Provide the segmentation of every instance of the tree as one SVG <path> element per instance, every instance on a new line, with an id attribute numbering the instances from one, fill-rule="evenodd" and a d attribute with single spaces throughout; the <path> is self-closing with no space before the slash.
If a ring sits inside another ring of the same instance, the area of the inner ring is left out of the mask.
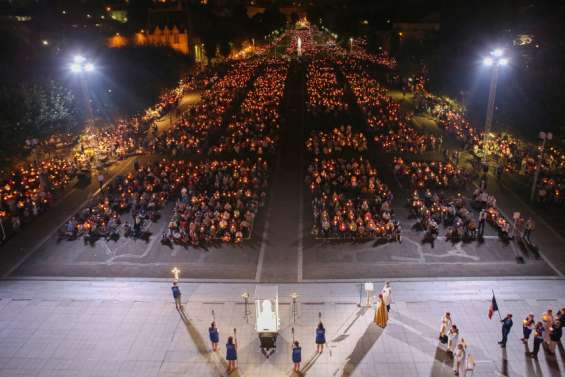
<path id="1" fill-rule="evenodd" d="M 73 94 L 68 88 L 51 81 L 43 85 L 36 84 L 32 85 L 4 86 L 0 90 L 0 141 L 3 149 L 17 147 L 23 139 L 33 137 L 43 137 L 56 132 L 68 131 L 75 123 L 75 103 Z"/>

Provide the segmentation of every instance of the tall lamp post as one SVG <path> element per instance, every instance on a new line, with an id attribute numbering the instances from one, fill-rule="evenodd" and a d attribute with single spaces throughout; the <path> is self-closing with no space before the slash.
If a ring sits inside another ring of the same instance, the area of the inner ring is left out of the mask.
<path id="1" fill-rule="evenodd" d="M 80 80 L 81 90 L 85 104 L 89 120 L 92 121 L 93 117 L 92 107 L 90 103 L 90 97 L 88 94 L 87 82 L 85 76 L 85 75 L 93 73 L 95 70 L 95 65 L 91 62 L 87 61 L 85 57 L 81 55 L 75 55 L 72 60 L 71 64 L 69 65 L 69 69 L 73 74 L 78 75 Z"/>
<path id="2" fill-rule="evenodd" d="M 539 137 L 542 141 L 541 149 L 539 154 L 533 181 L 531 190 L 530 199 L 532 201 L 534 200 L 537 183 L 539 177 L 539 173 L 541 169 L 541 165 L 543 158 L 546 143 L 548 140 L 552 140 L 552 133 L 547 131 L 547 133 L 543 131 L 539 133 Z"/>
<path id="3" fill-rule="evenodd" d="M 487 151 L 486 149 L 490 131 L 492 126 L 492 121 L 494 113 L 494 109 L 499 69 L 507 65 L 509 61 L 504 55 L 504 50 L 498 48 L 490 52 L 490 56 L 483 58 L 483 66 L 491 68 L 491 78 L 487 108 L 483 139 L 483 165 L 487 167 Z"/>

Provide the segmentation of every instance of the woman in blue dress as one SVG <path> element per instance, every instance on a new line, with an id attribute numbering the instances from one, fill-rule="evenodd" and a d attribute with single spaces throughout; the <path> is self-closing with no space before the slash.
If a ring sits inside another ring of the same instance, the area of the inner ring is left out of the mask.
<path id="1" fill-rule="evenodd" d="M 215 324 L 215 322 L 212 322 L 210 327 L 209 328 L 209 338 L 211 342 L 212 346 L 212 351 L 214 351 L 214 352 L 218 350 L 219 336 L 219 332 Z"/>
<path id="2" fill-rule="evenodd" d="M 325 333 L 325 329 L 322 323 L 323 322 L 320 322 L 316 330 L 316 338 L 317 350 L 318 354 L 323 352 L 324 345 L 326 342 Z"/>
<path id="3" fill-rule="evenodd" d="M 301 348 L 298 341 L 295 341 L 292 348 L 292 360 L 294 365 L 293 370 L 293 371 L 298 372 L 300 371 L 301 355 Z"/>
<path id="4" fill-rule="evenodd" d="M 229 336 L 227 341 L 226 348 L 226 359 L 228 363 L 228 368 L 227 372 L 230 373 L 237 368 L 236 364 L 237 358 L 237 340 L 236 340 L 231 336 Z"/>

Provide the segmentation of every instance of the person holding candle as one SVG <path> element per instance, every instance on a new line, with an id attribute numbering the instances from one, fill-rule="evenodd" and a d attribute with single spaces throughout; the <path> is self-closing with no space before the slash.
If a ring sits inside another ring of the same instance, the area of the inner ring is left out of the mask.
<path id="1" fill-rule="evenodd" d="M 535 325 L 534 316 L 533 314 L 529 314 L 523 321 L 523 338 L 520 339 L 525 343 L 527 343 Z"/>

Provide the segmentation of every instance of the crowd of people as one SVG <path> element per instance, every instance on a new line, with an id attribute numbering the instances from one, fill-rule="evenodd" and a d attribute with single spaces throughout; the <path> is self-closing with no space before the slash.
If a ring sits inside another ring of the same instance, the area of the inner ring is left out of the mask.
<path id="1" fill-rule="evenodd" d="M 102 129 L 88 126 L 79 136 L 67 135 L 53 135 L 45 140 L 32 140 L 28 143 L 31 149 L 46 145 L 52 149 L 74 146 L 69 154 L 61 150 L 62 157 L 50 157 L 48 153 L 44 153 L 31 162 L 24 162 L 0 174 L 0 221 L 1 239 L 18 230 L 21 226 L 49 208 L 54 202 L 57 196 L 76 177 L 90 179 L 92 167 L 103 168 L 113 161 L 135 154 L 146 152 L 148 131 L 152 128 L 153 122 L 175 106 L 181 98 L 184 92 L 203 84 L 206 75 L 197 74 L 180 81 L 176 87 L 160 96 L 157 102 L 142 114 L 133 116 L 126 120 L 121 120 L 110 126 Z"/>
<path id="2" fill-rule="evenodd" d="M 251 236 L 255 218 L 259 209 L 265 204 L 268 184 L 268 162 L 259 156 L 254 162 L 250 159 L 225 161 L 215 160 L 205 161 L 196 163 L 181 161 L 168 162 L 167 169 L 169 180 L 175 182 L 174 196 L 176 200 L 175 207 L 167 229 L 163 236 L 163 241 L 172 243 L 189 244 L 195 246 L 218 240 L 225 242 L 239 242 Z"/>
<path id="3" fill-rule="evenodd" d="M 549 146 L 543 149 L 539 146 L 522 140 L 512 135 L 505 133 L 490 133 L 485 141 L 483 133 L 476 130 L 466 117 L 463 108 L 449 99 L 428 94 L 420 94 L 415 97 L 415 103 L 418 111 L 426 112 L 433 116 L 445 132 L 452 135 L 464 145 L 464 149 L 469 150 L 476 158 L 481 158 L 486 154 L 497 166 L 497 175 L 510 174 L 529 177 L 533 176 L 535 172 L 539 167 L 540 177 L 535 192 L 535 200 L 540 203 L 563 204 L 562 191 L 565 184 L 565 152 L 554 146 Z"/>
<path id="4" fill-rule="evenodd" d="M 325 159 L 315 158 L 308 168 L 306 182 L 313 196 L 312 207 L 314 222 L 312 233 L 316 236 L 325 238 L 366 239 L 370 238 L 385 239 L 397 239 L 398 225 L 394 220 L 391 203 L 393 198 L 392 192 L 388 188 L 378 177 L 377 171 L 368 160 L 361 158 L 345 159 L 341 158 Z"/>
<path id="5" fill-rule="evenodd" d="M 170 195 L 176 187 L 176 182 L 172 181 L 168 173 L 169 167 L 166 161 L 161 162 L 144 166 L 136 163 L 133 170 L 127 176 L 119 176 L 113 181 L 88 205 L 83 208 L 64 225 L 59 234 L 61 238 L 72 240 L 82 236 L 86 242 L 92 243 L 101 238 L 117 240 L 121 234 L 128 236 L 140 237 L 145 223 L 159 219 L 159 210 L 164 207 Z M 125 218 L 127 213 L 131 213 L 131 223 Z"/>
<path id="6" fill-rule="evenodd" d="M 54 195 L 67 186 L 77 172 L 77 166 L 70 160 L 54 158 L 27 163 L 15 168 L 3 177 L 0 186 L 0 221 L 2 225 L 2 231 L 6 233 L 19 230 L 22 224 L 28 222 L 51 206 L 55 199 Z"/>
<path id="7" fill-rule="evenodd" d="M 214 80 L 213 84 L 202 93 L 200 102 L 186 111 L 174 124 L 154 142 L 156 150 L 170 152 L 173 156 L 190 152 L 203 153 L 204 144 L 208 139 L 210 133 L 220 131 L 223 124 L 226 111 L 241 94 L 248 83 L 253 77 L 262 62 L 257 59 L 249 59 L 230 63 L 226 74 Z"/>
<path id="8" fill-rule="evenodd" d="M 338 85 L 337 77 L 334 68 L 329 60 L 322 58 L 313 58 L 308 65 L 306 76 L 306 90 L 307 100 L 306 104 L 307 110 L 312 116 L 316 117 L 321 114 L 326 115 L 330 115 L 336 117 L 340 114 L 348 110 L 348 106 L 344 98 L 344 89 Z"/>
<path id="9" fill-rule="evenodd" d="M 273 152 L 277 144 L 280 115 L 280 105 L 283 98 L 288 68 L 288 63 L 281 60 L 273 60 L 268 61 L 268 66 L 257 78 L 241 105 L 239 110 L 228 124 L 227 131 L 221 135 L 218 143 L 210 148 L 209 153 L 213 155 L 220 155 L 226 153 L 261 155 Z"/>
<path id="10" fill-rule="evenodd" d="M 367 124 L 375 133 L 374 141 L 388 152 L 419 154 L 428 151 L 438 149 L 442 143 L 442 138 L 434 135 L 420 132 L 411 126 L 411 116 L 400 111 L 400 104 L 392 99 L 384 88 L 367 72 L 366 66 L 359 60 L 344 55 L 338 62 L 358 105 L 365 116 Z"/>
<path id="11" fill-rule="evenodd" d="M 322 155 L 327 156 L 335 154 L 340 154 L 345 151 L 362 152 L 367 151 L 367 137 L 361 132 L 353 132 L 351 125 L 334 128 L 331 132 L 317 131 L 312 131 L 310 136 L 306 142 L 306 147 L 308 151 L 316 156 Z"/>
<path id="12" fill-rule="evenodd" d="M 393 161 L 394 165 L 394 174 L 401 184 L 406 185 L 415 189 L 423 189 L 427 188 L 436 189 L 460 189 L 465 187 L 471 180 L 472 174 L 468 171 L 458 167 L 453 162 L 431 161 L 413 161 L 409 163 L 405 162 L 402 157 L 396 156 Z"/>

